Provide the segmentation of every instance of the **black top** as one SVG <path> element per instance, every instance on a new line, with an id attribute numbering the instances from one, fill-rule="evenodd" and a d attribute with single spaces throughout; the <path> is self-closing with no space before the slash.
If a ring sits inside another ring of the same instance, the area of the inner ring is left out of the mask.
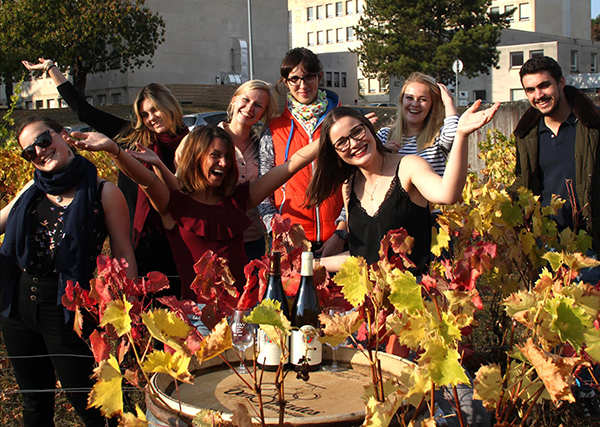
<path id="1" fill-rule="evenodd" d="M 413 250 L 409 257 L 417 265 L 417 272 L 421 273 L 425 271 L 430 258 L 431 234 L 431 218 L 428 206 L 422 207 L 412 202 L 407 192 L 403 189 L 396 173 L 381 205 L 372 217 L 365 211 L 352 188 L 348 207 L 349 245 L 350 254 L 354 256 L 363 256 L 369 265 L 379 261 L 379 252 L 381 240 L 388 231 L 403 228 L 407 231 L 408 235 L 415 239 Z"/>

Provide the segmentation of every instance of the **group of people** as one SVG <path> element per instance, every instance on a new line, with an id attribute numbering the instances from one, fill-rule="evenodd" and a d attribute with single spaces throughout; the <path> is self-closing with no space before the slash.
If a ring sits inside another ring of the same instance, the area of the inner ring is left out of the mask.
<path id="1" fill-rule="evenodd" d="M 427 270 L 431 239 L 430 203 L 453 204 L 460 198 L 467 174 L 468 135 L 491 120 L 499 105 L 478 112 L 479 101 L 459 117 L 448 89 L 419 72 L 407 78 L 400 96 L 397 121 L 376 133 L 372 117 L 364 117 L 353 108 L 340 106 L 338 95 L 318 86 L 324 73 L 318 57 L 305 47 L 290 50 L 281 63 L 278 89 L 288 90 L 284 111 L 279 115 L 272 85 L 256 79 L 242 84 L 232 97 L 226 122 L 187 131 L 179 103 L 165 86 L 151 83 L 140 91 L 133 104 L 134 120 L 130 122 L 93 107 L 78 93 L 52 60 L 22 61 L 27 69 L 45 71 L 53 80 L 66 103 L 98 133 L 68 133 L 55 121 L 35 117 L 22 124 L 17 133 L 23 157 L 35 166 L 34 178 L 0 214 L 0 233 L 6 233 L 0 252 L 2 274 L 0 319 L 4 340 L 21 390 L 53 390 L 55 370 L 64 388 L 90 387 L 93 359 L 85 343 L 72 331 L 73 316 L 60 303 L 68 279 L 86 287 L 95 270 L 95 259 L 107 234 L 110 238 L 112 255 L 127 260 L 130 277 L 158 270 L 170 276 L 173 295 L 192 299 L 193 264 L 208 249 L 227 259 L 238 288 L 245 284 L 243 269 L 249 260 L 265 254 L 265 230 L 269 233 L 273 214 L 279 213 L 302 225 L 323 265 L 334 273 L 349 255 L 361 255 L 370 263 L 378 259 L 379 242 L 388 230 L 404 227 L 416 241 L 411 257 L 419 274 Z M 560 104 L 579 120 L 577 103 L 586 97 L 574 89 L 564 89 L 564 78 L 541 68 L 527 72 L 531 60 L 523 66 L 521 79 L 534 113 L 525 113 L 530 127 L 519 124 L 517 172 L 527 186 L 542 194 L 563 177 L 540 169 L 541 151 L 550 165 L 553 156 L 534 147 L 544 119 L 561 120 L 558 128 L 547 122 L 549 133 L 561 137 L 567 122 L 576 128 L 575 150 L 582 150 L 588 173 L 575 172 L 579 200 L 587 204 L 588 229 L 594 237 L 591 190 L 594 180 L 596 149 L 600 120 L 593 122 L 595 132 L 581 132 L 579 121 L 556 116 L 553 107 Z M 25 426 L 53 425 L 53 393 L 23 392 Z M 77 154 L 74 148 L 109 153 L 121 171 L 119 188 L 98 178 L 94 165 Z M 85 393 L 66 393 L 87 426 L 105 425 L 97 410 L 86 409 Z M 530 82 L 531 76 L 547 75 L 546 80 Z M 253 130 L 260 120 L 264 126 L 260 135 Z"/>

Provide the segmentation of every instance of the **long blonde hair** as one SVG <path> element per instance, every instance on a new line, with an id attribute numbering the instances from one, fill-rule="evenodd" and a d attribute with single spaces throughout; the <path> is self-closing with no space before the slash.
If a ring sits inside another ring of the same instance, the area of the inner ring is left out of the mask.
<path id="1" fill-rule="evenodd" d="M 417 151 L 420 151 L 433 145 L 435 139 L 439 134 L 444 122 L 445 114 L 445 108 L 442 101 L 440 88 L 432 77 L 419 72 L 414 72 L 405 81 L 399 96 L 396 123 L 391 127 L 389 139 L 393 141 L 397 141 L 402 147 L 403 143 L 403 136 L 407 128 L 407 124 L 403 112 L 402 104 L 405 93 L 408 86 L 413 83 L 421 83 L 428 87 L 432 103 L 431 108 L 424 122 L 423 127 L 417 136 Z"/>
<path id="2" fill-rule="evenodd" d="M 133 147 L 138 142 L 147 147 L 153 146 L 154 142 L 155 132 L 151 131 L 144 123 L 140 112 L 142 102 L 147 99 L 151 101 L 156 109 L 162 113 L 162 118 L 171 135 L 176 135 L 181 129 L 185 127 L 183 120 L 183 113 L 177 100 L 168 88 L 163 85 L 156 83 L 151 83 L 140 90 L 137 95 L 133 103 L 133 108 L 135 116 L 134 121 L 123 133 L 118 136 L 120 141 Z"/>
<path id="3" fill-rule="evenodd" d="M 262 121 L 263 125 L 261 132 L 266 128 L 270 120 L 278 114 L 278 104 L 277 99 L 272 89 L 272 85 L 264 80 L 254 79 L 246 82 L 239 86 L 234 93 L 227 109 L 228 122 L 231 122 L 233 115 L 235 97 L 236 97 L 253 90 L 260 90 L 265 91 L 268 95 L 268 104 L 263 114 L 259 119 Z"/>

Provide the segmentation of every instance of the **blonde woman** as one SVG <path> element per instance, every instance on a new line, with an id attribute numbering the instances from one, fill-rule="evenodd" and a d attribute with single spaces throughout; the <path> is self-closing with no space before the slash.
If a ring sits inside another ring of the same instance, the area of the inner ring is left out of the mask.
<path id="1" fill-rule="evenodd" d="M 436 83 L 432 77 L 418 72 L 410 75 L 403 85 L 399 99 L 396 121 L 394 125 L 380 129 L 377 135 L 387 147 L 403 155 L 416 154 L 428 161 L 438 175 L 443 176 L 446 164 L 456 133 L 459 117 L 450 92 L 444 85 Z"/>

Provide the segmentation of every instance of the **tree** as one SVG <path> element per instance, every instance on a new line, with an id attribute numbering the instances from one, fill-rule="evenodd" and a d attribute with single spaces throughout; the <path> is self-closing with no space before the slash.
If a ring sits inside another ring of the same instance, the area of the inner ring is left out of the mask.
<path id="1" fill-rule="evenodd" d="M 592 19 L 591 24 L 592 29 L 591 27 L 592 34 L 591 38 L 595 41 L 600 41 L 600 15 L 599 15 L 595 17 L 597 18 Z"/>
<path id="2" fill-rule="evenodd" d="M 508 27 L 508 18 L 515 10 L 502 13 L 487 13 L 492 0 L 366 0 L 364 15 L 360 20 L 356 32 L 361 45 L 356 51 L 367 77 L 387 78 L 391 75 L 406 77 L 413 72 L 418 71 L 433 75 L 440 82 L 450 82 L 453 78 L 452 63 L 457 59 L 461 59 L 464 64 L 463 73 L 469 77 L 474 77 L 482 73 L 489 74 L 489 67 L 497 65 L 499 57 L 496 47 L 499 41 L 501 29 Z"/>
<path id="3" fill-rule="evenodd" d="M 0 74 L 6 79 L 14 74 L 15 66 L 22 59 L 34 60 L 41 56 L 52 58 L 63 66 L 68 66 L 73 77 L 74 84 L 80 92 L 84 94 L 87 75 L 116 65 L 122 72 L 149 64 L 158 45 L 164 41 L 165 24 L 161 16 L 152 12 L 145 4 L 144 0 L 0 0 L 0 44 L 3 54 L 10 51 L 10 60 L 2 60 L 0 67 Z"/>

